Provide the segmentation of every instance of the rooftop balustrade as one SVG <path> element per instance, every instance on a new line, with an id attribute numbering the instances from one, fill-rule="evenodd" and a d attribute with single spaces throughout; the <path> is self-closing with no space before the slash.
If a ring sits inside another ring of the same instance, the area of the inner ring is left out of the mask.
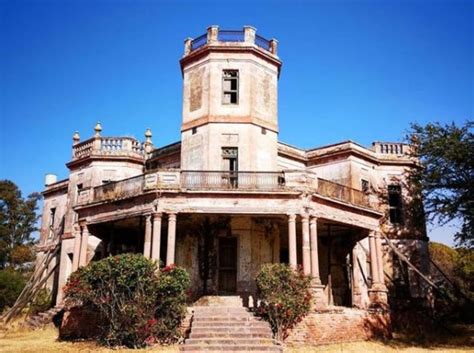
<path id="1" fill-rule="evenodd" d="M 386 155 L 406 155 L 410 153 L 410 145 L 402 143 L 379 142 L 374 142 L 373 145 L 373 149 L 376 153 Z"/>
<path id="2" fill-rule="evenodd" d="M 219 191 L 232 192 L 292 192 L 305 191 L 318 194 L 322 196 L 358 206 L 375 209 L 376 205 L 372 203 L 367 193 L 350 187 L 316 177 L 314 174 L 303 171 L 257 172 L 203 171 L 194 171 L 164 170 L 146 174 L 143 174 L 126 179 L 107 183 L 93 188 L 81 190 L 79 194 L 77 204 L 82 205 L 94 202 L 111 201 L 137 196 L 155 190 L 165 191 L 196 192 L 215 192 Z"/>
<path id="3" fill-rule="evenodd" d="M 219 26 L 211 26 L 206 33 L 193 39 L 189 38 L 185 40 L 185 55 L 197 50 L 207 45 L 227 45 L 227 43 L 236 43 L 242 45 L 253 45 L 271 53 L 277 56 L 277 42 L 274 38 L 269 40 L 257 34 L 255 28 L 246 25 L 243 30 L 222 30 L 217 27 Z"/>
<path id="4" fill-rule="evenodd" d="M 94 156 L 127 156 L 142 159 L 144 158 L 146 153 L 150 152 L 152 148 L 152 144 L 151 139 L 152 135 L 149 128 L 145 133 L 145 142 L 141 142 L 131 137 L 102 137 L 100 134 L 102 127 L 99 122 L 95 127 L 95 136 L 81 142 L 78 132 L 75 132 L 73 139 L 73 148 L 72 157 L 73 161 L 87 157 Z"/>

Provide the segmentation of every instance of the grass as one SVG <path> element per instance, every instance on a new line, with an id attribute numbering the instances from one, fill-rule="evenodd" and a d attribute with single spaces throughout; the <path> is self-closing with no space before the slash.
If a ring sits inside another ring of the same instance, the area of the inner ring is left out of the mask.
<path id="1" fill-rule="evenodd" d="M 147 352 L 170 353 L 178 353 L 178 345 L 138 350 L 130 349 L 109 349 L 99 346 L 95 343 L 86 341 L 76 342 L 62 342 L 57 340 L 57 329 L 53 327 L 48 327 L 42 330 L 26 331 L 17 329 L 0 332 L 0 352 L 43 353 L 72 353 L 76 352 L 80 353 L 95 352 L 103 353 L 108 352 L 132 352 L 136 353 Z M 466 331 L 465 329 L 462 335 L 450 338 L 444 337 L 434 340 L 429 340 L 424 343 L 407 341 L 400 337 L 394 339 L 386 342 L 360 342 L 336 344 L 314 347 L 292 348 L 286 348 L 284 353 L 311 353 L 315 352 L 336 353 L 354 353 L 358 352 L 371 353 L 393 353 L 397 352 L 408 353 L 417 353 L 440 352 L 446 353 L 467 352 L 474 352 L 474 346 L 472 340 L 472 327 Z"/>
<path id="2" fill-rule="evenodd" d="M 57 329 L 53 327 L 48 327 L 42 330 L 30 331 L 12 330 L 0 334 L 0 352 L 42 353 L 69 353 L 78 352 L 82 353 L 95 352 L 103 353 L 110 352 L 131 352 L 138 353 L 147 352 L 174 353 L 178 352 L 178 346 L 167 346 L 150 349 L 110 349 L 99 346 L 92 342 L 83 341 L 79 342 L 63 342 L 57 340 Z"/>

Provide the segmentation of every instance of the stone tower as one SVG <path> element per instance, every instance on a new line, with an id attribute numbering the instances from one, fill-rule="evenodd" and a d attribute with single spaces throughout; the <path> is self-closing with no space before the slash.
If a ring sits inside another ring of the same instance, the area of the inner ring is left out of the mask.
<path id="1" fill-rule="evenodd" d="M 277 55 L 277 40 L 267 40 L 256 34 L 256 30 L 249 26 L 237 31 L 219 30 L 218 26 L 210 26 L 206 34 L 194 39 L 185 39 L 185 53 L 180 62 L 183 76 L 183 109 L 181 163 L 181 170 L 276 171 L 277 167 L 278 116 L 277 112 L 278 92 L 277 86 L 281 63 Z"/>

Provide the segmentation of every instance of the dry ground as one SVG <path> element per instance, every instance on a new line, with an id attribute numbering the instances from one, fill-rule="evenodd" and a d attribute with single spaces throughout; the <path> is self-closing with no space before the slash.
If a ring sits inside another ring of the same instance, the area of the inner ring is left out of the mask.
<path id="1" fill-rule="evenodd" d="M 50 327 L 43 330 L 31 331 L 12 330 L 0 332 L 0 352 L 63 353 L 78 353 L 97 352 L 101 353 L 110 352 L 118 352 L 141 353 L 145 352 L 178 353 L 178 346 L 172 346 L 141 350 L 123 349 L 107 349 L 90 342 L 60 342 L 56 340 L 57 334 L 57 329 Z M 423 345 L 405 342 L 401 339 L 395 339 L 385 343 L 379 342 L 361 342 L 338 344 L 322 346 L 315 348 L 287 348 L 284 352 L 291 353 L 310 353 L 314 352 L 339 353 L 353 353 L 357 352 L 372 353 L 393 353 L 397 352 L 410 353 L 445 352 L 445 353 L 466 352 L 474 352 L 474 346 L 469 344 L 469 337 L 464 336 L 449 340 L 445 339 L 438 342 L 432 342 L 428 345 Z M 472 334 L 472 331 L 468 331 L 467 334 Z"/>

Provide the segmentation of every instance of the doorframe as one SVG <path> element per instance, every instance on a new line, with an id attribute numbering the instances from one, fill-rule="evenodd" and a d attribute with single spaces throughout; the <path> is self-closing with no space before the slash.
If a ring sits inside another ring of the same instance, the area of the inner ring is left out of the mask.
<path id="1" fill-rule="evenodd" d="M 219 276 L 220 278 L 220 245 L 219 243 L 221 238 L 232 238 L 236 239 L 236 266 L 235 289 L 236 287 L 235 294 L 239 293 L 238 292 L 238 279 L 240 275 L 240 239 L 239 235 L 235 234 L 233 234 L 229 236 L 227 235 L 223 235 L 217 236 L 217 240 L 218 242 L 217 246 L 218 250 L 217 259 L 217 291 L 218 295 L 222 295 L 221 294 L 219 286 L 220 282 Z M 229 293 L 228 293 L 224 295 L 229 295 Z"/>

